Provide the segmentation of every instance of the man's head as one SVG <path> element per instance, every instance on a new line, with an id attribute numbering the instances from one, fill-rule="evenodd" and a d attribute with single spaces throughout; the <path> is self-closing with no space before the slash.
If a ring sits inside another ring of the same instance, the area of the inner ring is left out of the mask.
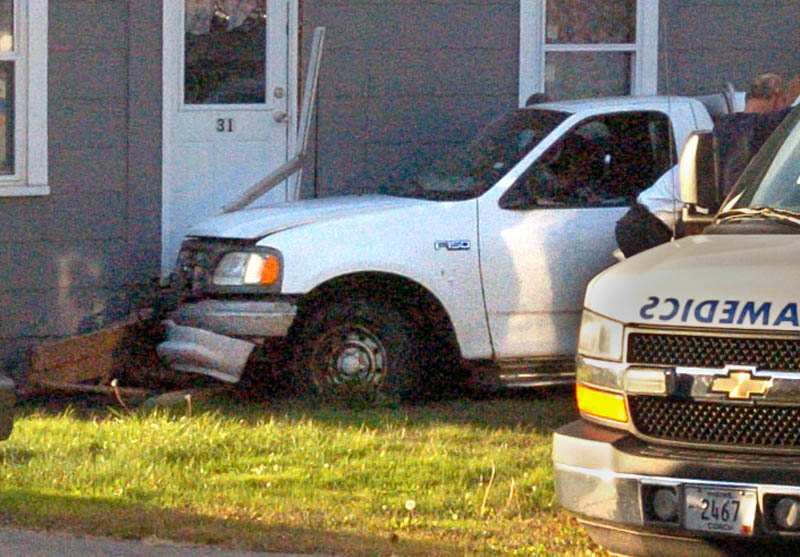
<path id="1" fill-rule="evenodd" d="M 785 88 L 783 79 L 779 75 L 772 73 L 766 73 L 758 76 L 751 82 L 749 91 L 747 92 L 746 101 L 745 112 L 769 113 L 784 107 L 785 103 Z"/>

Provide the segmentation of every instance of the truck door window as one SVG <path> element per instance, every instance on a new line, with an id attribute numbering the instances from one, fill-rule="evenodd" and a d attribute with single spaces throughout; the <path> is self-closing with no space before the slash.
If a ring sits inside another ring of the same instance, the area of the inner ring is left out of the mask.
<path id="1" fill-rule="evenodd" d="M 669 120 L 665 113 L 651 111 L 618 113 L 590 118 L 580 123 L 546 151 L 521 177 L 517 183 L 501 198 L 501 207 L 521 209 L 540 207 L 585 207 L 624 206 L 641 191 L 651 185 L 674 165 L 677 159 Z"/>

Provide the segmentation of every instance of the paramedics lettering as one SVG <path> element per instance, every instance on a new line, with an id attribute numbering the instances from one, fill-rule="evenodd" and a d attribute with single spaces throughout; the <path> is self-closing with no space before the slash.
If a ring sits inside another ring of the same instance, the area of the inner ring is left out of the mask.
<path id="1" fill-rule="evenodd" d="M 771 326 L 791 325 L 795 327 L 800 327 L 797 303 L 789 303 L 781 308 L 773 307 L 772 302 L 765 302 L 726 300 L 708 300 L 698 301 L 690 298 L 684 301 L 671 297 L 662 299 L 651 295 L 647 303 L 642 306 L 639 313 L 641 318 L 648 321 L 670 321 L 679 320 L 684 323 L 693 318 L 697 322 L 702 323 L 726 325 L 732 324 L 741 325 L 756 325 Z"/>

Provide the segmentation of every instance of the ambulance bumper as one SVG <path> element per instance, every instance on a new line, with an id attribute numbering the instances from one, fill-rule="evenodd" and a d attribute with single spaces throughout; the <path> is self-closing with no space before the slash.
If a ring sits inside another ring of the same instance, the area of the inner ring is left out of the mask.
<path id="1" fill-rule="evenodd" d="M 757 555 L 766 548 L 786 553 L 800 548 L 800 520 L 796 530 L 781 527 L 776 516 L 778 503 L 785 499 L 800 501 L 800 463 L 796 456 L 777 456 L 690 450 L 648 445 L 627 432 L 617 431 L 580 420 L 560 428 L 554 435 L 553 453 L 555 486 L 558 503 L 576 514 L 594 540 L 610 552 L 631 555 L 725 555 L 735 546 L 739 550 L 754 545 Z M 751 490 L 757 494 L 757 507 L 751 535 L 711 534 L 686 528 L 685 503 L 687 488 L 706 486 Z M 668 521 L 658 517 L 654 509 L 654 500 L 659 490 L 671 492 L 666 498 L 675 503 L 675 513 Z"/>

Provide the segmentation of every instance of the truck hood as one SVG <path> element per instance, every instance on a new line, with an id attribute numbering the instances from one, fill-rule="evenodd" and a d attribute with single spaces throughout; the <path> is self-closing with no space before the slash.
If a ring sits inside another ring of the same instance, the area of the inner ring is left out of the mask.
<path id="1" fill-rule="evenodd" d="M 195 225 L 188 232 L 188 236 L 257 240 L 280 231 L 300 226 L 353 216 L 400 210 L 433 202 L 424 200 L 378 195 L 354 195 L 347 196 L 298 201 L 247 209 L 227 214 L 222 214 Z"/>
<path id="2" fill-rule="evenodd" d="M 666 244 L 640 254 L 611 267 L 594 278 L 587 288 L 585 306 L 593 311 L 624 323 L 652 326 L 702 327 L 799 331 L 798 308 L 800 301 L 800 235 L 701 235 Z"/>

